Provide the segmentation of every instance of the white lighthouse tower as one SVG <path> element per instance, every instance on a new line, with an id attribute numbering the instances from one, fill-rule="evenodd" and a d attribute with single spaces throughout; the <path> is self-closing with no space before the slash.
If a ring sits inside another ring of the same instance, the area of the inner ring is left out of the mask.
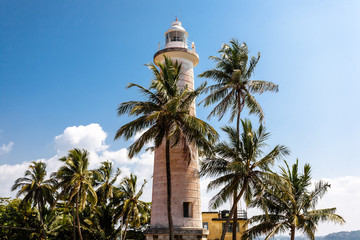
<path id="1" fill-rule="evenodd" d="M 190 164 L 183 151 L 183 146 L 175 146 L 170 149 L 170 161 L 172 192 L 172 211 L 173 227 L 175 239 L 193 240 L 206 239 L 207 231 L 202 229 L 201 201 L 200 196 L 200 182 L 198 174 L 198 159 L 197 150 L 193 149 L 194 154 Z M 199 57 L 195 50 L 195 44 L 188 41 L 188 34 L 177 19 L 165 33 L 165 44 L 163 49 L 158 49 L 154 56 L 154 62 L 164 62 L 164 55 L 182 64 L 182 73 L 178 83 L 179 87 L 187 86 L 190 90 L 194 90 L 194 77 L 193 68 L 199 63 Z M 155 239 L 160 240 L 169 239 L 167 207 L 166 168 L 165 159 L 165 146 L 163 145 L 155 149 L 152 197 L 152 205 L 150 229 L 146 232 L 147 240 Z M 195 102 L 190 113 L 195 114 Z"/>

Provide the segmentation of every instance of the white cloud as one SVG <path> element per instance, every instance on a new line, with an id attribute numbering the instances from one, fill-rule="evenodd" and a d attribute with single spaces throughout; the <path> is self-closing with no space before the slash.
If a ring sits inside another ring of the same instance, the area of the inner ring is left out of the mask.
<path id="1" fill-rule="evenodd" d="M 58 160 L 60 158 L 67 155 L 68 151 L 75 148 L 85 149 L 89 151 L 90 169 L 93 169 L 99 167 L 100 163 L 108 160 L 114 163 L 114 167 L 119 167 L 121 170 L 121 174 L 118 182 L 124 177 L 133 173 L 138 176 L 139 184 L 143 183 L 143 179 L 148 180 L 143 198 L 147 201 L 151 201 L 151 181 L 153 161 L 153 153 L 147 152 L 138 155 L 131 159 L 128 156 L 128 152 L 126 148 L 124 148 L 114 151 L 108 150 L 109 146 L 105 142 L 107 134 L 99 124 L 93 123 L 85 126 L 74 126 L 66 128 L 64 132 L 54 138 L 54 144 L 56 151 L 55 155 L 47 159 L 38 159 L 34 161 L 44 161 L 47 165 L 47 170 L 48 174 L 57 171 L 63 163 Z M 0 189 L 0 196 L 9 196 L 14 197 L 16 193 L 11 191 L 11 187 L 17 178 L 22 177 L 30 164 L 31 160 L 19 164 L 13 165 L 5 164 L 0 166 L 0 185 L 2 186 Z M 11 148 L 13 143 L 8 144 Z"/>
<path id="2" fill-rule="evenodd" d="M 29 162 L 25 162 L 21 164 L 12 165 L 6 164 L 0 165 L 0 187 L 1 185 L 0 192 L 0 197 L 14 197 L 17 193 L 11 192 L 11 188 L 17 178 L 21 177 L 27 169 L 30 164 Z"/>
<path id="3" fill-rule="evenodd" d="M 93 123 L 85 126 L 82 125 L 78 126 L 67 127 L 62 134 L 55 137 L 54 141 L 58 156 L 63 156 L 67 155 L 69 150 L 76 148 L 82 149 L 86 149 L 89 153 L 90 168 L 95 168 L 99 166 L 101 161 L 103 161 L 101 157 L 101 153 L 110 147 L 104 143 L 107 137 L 107 133 L 104 131 L 100 125 L 96 123 Z"/>
<path id="4" fill-rule="evenodd" d="M 62 134 L 56 136 L 54 141 L 58 152 L 66 152 L 70 149 L 75 148 L 82 148 L 86 149 L 90 152 L 97 152 L 106 150 L 109 147 L 105 144 L 105 140 L 107 136 L 107 133 L 103 131 L 102 127 L 98 123 L 93 123 L 86 126 L 81 125 L 77 126 L 67 127 Z"/>
<path id="5" fill-rule="evenodd" d="M 3 144 L 0 148 L 0 156 L 1 154 L 10 153 L 8 152 L 12 151 L 12 150 L 14 143 L 12 142 L 7 143 L 9 144 Z"/>
<path id="6" fill-rule="evenodd" d="M 216 211 L 212 209 L 209 209 L 209 204 L 208 204 L 213 196 L 216 194 L 216 191 L 207 192 L 207 185 L 210 183 L 211 179 L 209 178 L 202 178 L 200 183 L 201 199 L 201 203 L 202 211 Z M 225 206 L 221 209 L 229 208 L 226 206 L 225 208 Z"/>
<path id="7" fill-rule="evenodd" d="M 331 208 L 336 207 L 337 209 L 336 213 L 343 217 L 346 222 L 344 225 L 336 225 L 332 223 L 321 224 L 318 229 L 319 235 L 324 235 L 328 233 L 340 231 L 351 231 L 360 229 L 360 222 L 359 218 L 360 214 L 360 209 L 359 205 L 360 201 L 360 176 L 344 176 L 344 177 L 321 179 L 331 184 L 331 187 L 322 199 L 320 200 L 317 208 Z"/>
<path id="8" fill-rule="evenodd" d="M 121 165 L 122 164 L 130 164 L 132 160 L 128 157 L 128 152 L 126 148 L 121 149 L 116 151 L 104 151 L 102 155 L 102 159 L 105 161 L 106 160 L 110 160 L 116 163 Z"/>

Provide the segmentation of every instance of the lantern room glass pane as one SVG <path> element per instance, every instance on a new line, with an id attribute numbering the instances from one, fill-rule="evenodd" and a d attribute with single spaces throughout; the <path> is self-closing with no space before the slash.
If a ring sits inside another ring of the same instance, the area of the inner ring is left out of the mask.
<path id="1" fill-rule="evenodd" d="M 186 34 L 183 32 L 177 31 L 173 31 L 166 34 L 166 43 L 177 41 L 184 42 L 186 41 Z"/>

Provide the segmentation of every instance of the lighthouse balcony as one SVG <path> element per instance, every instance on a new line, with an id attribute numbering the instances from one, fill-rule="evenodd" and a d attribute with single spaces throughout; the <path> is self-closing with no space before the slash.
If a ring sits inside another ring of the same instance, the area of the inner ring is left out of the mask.
<path id="1" fill-rule="evenodd" d="M 183 59 L 187 59 L 191 61 L 193 64 L 193 68 L 197 65 L 199 61 L 199 57 L 195 50 L 195 44 L 193 43 L 190 44 L 190 41 L 173 41 L 171 40 L 161 45 L 159 44 L 158 50 L 155 54 L 154 57 L 154 61 L 155 63 L 163 61 L 164 57 L 162 56 L 166 55 L 171 58 L 177 58 L 179 57 Z"/>
<path id="2" fill-rule="evenodd" d="M 171 39 L 167 39 L 166 42 L 160 43 L 159 43 L 158 47 L 158 51 L 168 48 L 185 48 L 190 50 L 194 52 L 195 54 L 195 46 L 194 42 L 192 42 L 186 39 L 186 40 L 178 38 L 173 38 Z"/>

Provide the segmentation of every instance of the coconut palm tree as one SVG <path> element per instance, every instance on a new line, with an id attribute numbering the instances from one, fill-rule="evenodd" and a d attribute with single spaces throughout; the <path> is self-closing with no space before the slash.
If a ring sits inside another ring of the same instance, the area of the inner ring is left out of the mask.
<path id="1" fill-rule="evenodd" d="M 114 186 L 117 179 L 121 172 L 119 168 L 117 168 L 115 173 L 112 163 L 108 161 L 100 163 L 102 164 L 99 168 L 94 171 L 94 178 L 95 180 L 94 185 L 97 186 L 96 193 L 97 193 L 98 201 L 96 207 L 91 208 L 87 206 L 86 213 L 87 217 L 85 221 L 85 227 L 87 231 L 93 234 L 93 238 L 100 239 L 104 239 L 108 240 L 117 238 L 121 230 L 120 227 L 117 227 L 122 214 L 123 205 L 123 197 L 122 197 L 118 187 Z"/>
<path id="2" fill-rule="evenodd" d="M 128 140 L 141 130 L 145 130 L 143 134 L 129 147 L 129 156 L 132 157 L 142 149 L 145 144 L 154 141 L 156 149 L 165 143 L 166 172 L 167 184 L 167 207 L 170 240 L 174 240 L 172 219 L 171 212 L 171 183 L 170 160 L 170 149 L 177 144 L 182 144 L 187 153 L 187 157 L 190 162 L 192 155 L 190 150 L 190 144 L 200 148 L 206 152 L 211 152 L 211 145 L 217 138 L 217 133 L 210 125 L 194 116 L 190 113 L 190 109 L 195 99 L 205 87 L 205 84 L 193 91 L 189 90 L 186 86 L 182 88 L 177 86 L 181 72 L 181 64 L 174 62 L 169 58 L 165 57 L 164 64 L 158 63 L 159 69 L 153 64 L 146 65 L 151 69 L 154 78 L 149 89 L 136 84 L 129 84 L 129 87 L 137 87 L 143 95 L 147 97 L 146 101 L 133 101 L 121 103 L 118 109 L 118 114 L 121 115 L 127 113 L 131 116 L 136 116 L 136 119 L 122 126 L 116 133 L 115 139 L 123 137 Z"/>
<path id="3" fill-rule="evenodd" d="M 42 230 L 44 238 L 47 239 L 44 223 L 44 211 L 47 203 L 53 206 L 54 200 L 54 187 L 56 183 L 56 180 L 51 178 L 52 179 L 45 180 L 46 176 L 46 163 L 42 162 L 37 162 L 33 161 L 29 167 L 29 169 L 25 171 L 25 177 L 19 178 L 17 179 L 12 187 L 12 191 L 19 189 L 17 193 L 17 197 L 24 194 L 24 197 L 20 204 L 20 207 L 32 202 L 33 207 L 37 206 L 39 212 L 41 225 Z"/>
<path id="4" fill-rule="evenodd" d="M 69 151 L 68 155 L 59 159 L 60 161 L 64 162 L 65 165 L 60 168 L 55 174 L 59 182 L 58 185 L 63 191 L 59 195 L 64 198 L 69 204 L 74 204 L 75 206 L 78 231 L 80 239 L 82 240 L 81 228 L 80 221 L 79 213 L 85 206 L 87 202 L 93 205 L 97 204 L 97 196 L 95 191 L 93 187 L 93 172 L 88 169 L 89 162 L 88 157 L 88 153 L 85 149 L 81 150 L 76 148 Z M 75 225 L 75 217 L 74 219 L 74 227 Z"/>
<path id="5" fill-rule="evenodd" d="M 203 91 L 211 93 L 201 102 L 206 106 L 219 102 L 211 112 L 209 116 L 218 116 L 220 120 L 229 109 L 231 112 L 231 122 L 236 116 L 237 120 L 237 129 L 239 132 L 240 122 L 240 116 L 241 112 L 245 106 L 249 109 L 249 114 L 256 114 L 259 118 L 260 122 L 264 120 L 264 114 L 262 108 L 253 95 L 255 93 L 261 94 L 265 91 L 278 92 L 278 85 L 268 81 L 250 80 L 254 72 L 256 66 L 260 58 L 260 51 L 256 57 L 252 56 L 249 61 L 249 53 L 247 45 L 243 42 L 241 46 L 237 39 L 232 39 L 229 44 L 223 44 L 222 48 L 218 51 L 221 57 L 211 56 L 209 57 L 217 63 L 215 69 L 209 70 L 202 73 L 198 76 L 213 79 L 216 83 L 208 87 Z"/>
<path id="6" fill-rule="evenodd" d="M 260 58 L 260 53 L 257 54 L 257 57 L 252 56 L 249 61 L 249 53 L 247 45 L 243 42 L 241 46 L 237 39 L 232 39 L 229 44 L 223 44 L 222 48 L 218 51 L 220 57 L 213 56 L 209 57 L 217 63 L 215 69 L 206 71 L 198 76 L 213 79 L 216 83 L 206 88 L 204 91 L 210 93 L 201 103 L 207 106 L 217 103 L 214 109 L 210 112 L 209 117 L 216 116 L 221 120 L 227 111 L 230 110 L 231 114 L 230 121 L 234 121 L 235 116 L 237 121 L 236 125 L 238 134 L 240 134 L 240 115 L 245 106 L 249 109 L 249 114 L 256 114 L 259 118 L 260 122 L 264 120 L 264 114 L 262 108 L 253 95 L 256 93 L 261 94 L 265 91 L 278 92 L 278 86 L 271 82 L 255 80 L 250 80 L 254 72 L 256 66 Z M 236 240 L 236 230 L 234 227 L 233 232 L 233 239 Z M 238 189 L 234 189 L 234 202 L 237 195 Z M 236 225 L 237 223 L 236 208 L 234 219 Z"/>
<path id="7" fill-rule="evenodd" d="M 258 129 L 254 130 L 249 120 L 241 120 L 242 126 L 242 132 L 239 139 L 237 130 L 231 127 L 223 127 L 222 129 L 228 136 L 230 142 L 221 142 L 217 144 L 214 151 L 215 155 L 204 159 L 200 166 L 200 176 L 206 176 L 214 178 L 207 187 L 208 190 L 212 190 L 222 186 L 220 191 L 210 200 L 210 208 L 216 208 L 228 200 L 229 197 L 232 196 L 235 190 L 240 189 L 240 193 L 236 196 L 228 218 L 223 229 L 221 239 L 223 240 L 230 223 L 232 217 L 236 214 L 235 210 L 238 203 L 243 195 L 245 198 L 246 202 L 250 202 L 256 190 L 262 187 L 262 179 L 269 174 L 270 167 L 274 164 L 275 160 L 283 156 L 288 154 L 287 148 L 281 145 L 277 145 L 267 154 L 263 154 L 263 149 L 269 136 L 269 134 L 261 124 Z"/>
<path id="8" fill-rule="evenodd" d="M 87 206 L 83 212 L 84 220 L 84 224 L 82 227 L 87 230 L 87 233 L 90 233 L 90 238 L 95 239 L 99 239 L 109 240 L 118 239 L 121 233 L 121 229 L 122 225 L 119 225 L 119 221 L 123 214 L 123 197 L 120 191 L 114 191 L 113 198 L 108 199 L 108 201 L 102 203 L 98 203 L 95 207 L 91 207 Z"/>
<path id="9" fill-rule="evenodd" d="M 113 166 L 111 162 L 107 161 L 101 163 L 102 165 L 98 169 L 94 171 L 95 186 L 97 186 L 96 192 L 97 194 L 98 199 L 98 203 L 105 204 L 113 198 L 114 194 L 114 192 L 118 191 L 118 188 L 114 185 L 117 179 L 121 172 L 119 168 L 117 168 L 115 174 L 114 171 Z"/>
<path id="10" fill-rule="evenodd" d="M 130 176 L 124 178 L 120 185 L 120 191 L 123 198 L 123 218 L 126 219 L 125 226 L 124 234 L 122 239 L 126 239 L 126 232 L 130 222 L 133 227 L 138 227 L 143 222 L 148 220 L 150 216 L 149 215 L 150 204 L 146 202 L 139 200 L 143 192 L 144 187 L 146 183 L 146 179 L 137 192 L 137 176 L 130 174 Z"/>
<path id="11" fill-rule="evenodd" d="M 291 240 L 295 240 L 295 231 L 300 230 L 311 239 L 315 239 L 316 226 L 321 222 L 328 221 L 341 224 L 345 222 L 343 218 L 335 213 L 337 208 L 315 209 L 318 200 L 322 198 L 331 185 L 322 181 L 315 183 L 314 189 L 310 190 L 312 184 L 311 179 L 311 168 L 309 164 L 304 164 L 303 173 L 299 173 L 298 159 L 291 169 L 285 160 L 286 167 L 280 167 L 280 175 L 269 180 L 264 192 L 250 204 L 250 207 L 260 207 L 264 212 L 264 214 L 253 216 L 248 222 L 256 225 L 247 230 L 242 239 L 253 239 L 256 235 L 266 234 L 266 240 L 279 233 L 290 232 Z"/>

